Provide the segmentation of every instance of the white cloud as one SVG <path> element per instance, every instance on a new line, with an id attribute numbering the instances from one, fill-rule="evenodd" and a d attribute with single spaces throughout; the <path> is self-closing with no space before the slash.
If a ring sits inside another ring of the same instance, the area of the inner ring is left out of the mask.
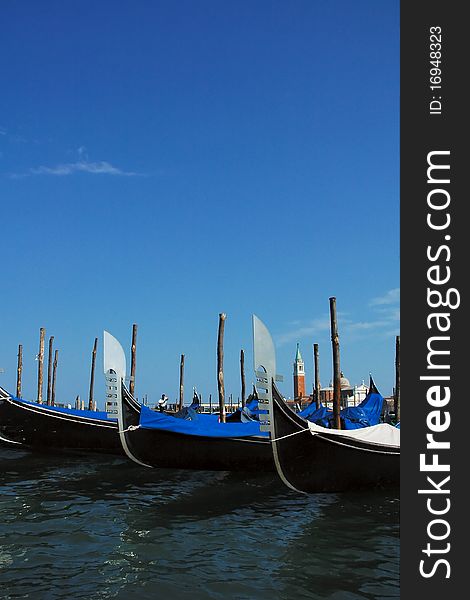
<path id="1" fill-rule="evenodd" d="M 20 174 L 14 173 L 9 176 L 15 179 L 24 177 L 45 175 L 56 176 L 65 176 L 77 173 L 101 174 L 117 176 L 124 176 L 128 177 L 135 176 L 140 176 L 143 174 L 130 171 L 126 171 L 114 166 L 106 161 L 89 162 L 80 158 L 77 162 L 65 163 L 50 167 L 48 166 L 41 166 L 34 168 L 30 168 L 27 172 Z"/>
<path id="2" fill-rule="evenodd" d="M 282 334 L 275 336 L 276 345 L 280 347 L 294 341 L 297 341 L 308 336 L 312 336 L 320 332 L 329 330 L 330 326 L 330 319 L 325 317 L 324 319 L 316 319 L 302 325 L 297 320 L 298 327 Z"/>
<path id="3" fill-rule="evenodd" d="M 400 288 L 393 288 L 387 292 L 382 296 L 374 298 L 370 301 L 369 306 L 375 306 L 395 304 L 400 301 Z"/>
<path id="4" fill-rule="evenodd" d="M 64 176 L 79 172 L 84 172 L 94 174 L 103 174 L 125 176 L 136 176 L 138 173 L 125 171 L 112 165 L 108 161 L 90 162 L 84 160 L 80 160 L 73 163 L 64 163 L 53 167 L 41 166 L 37 168 L 31 168 L 28 174 L 33 175 L 47 175 Z"/>
<path id="5" fill-rule="evenodd" d="M 400 312 L 398 306 L 400 295 L 400 288 L 394 288 L 379 297 L 373 298 L 369 303 L 369 307 L 373 308 L 370 320 L 356 321 L 350 318 L 350 314 L 342 312 L 338 313 L 338 319 L 340 331 L 340 335 L 346 335 L 351 339 L 360 339 L 371 335 L 386 336 L 397 334 L 400 317 Z M 292 321 L 288 324 L 289 330 L 275 337 L 276 345 L 280 347 L 295 341 L 313 337 L 330 330 L 330 322 L 329 315 L 325 317 L 310 321 Z"/>

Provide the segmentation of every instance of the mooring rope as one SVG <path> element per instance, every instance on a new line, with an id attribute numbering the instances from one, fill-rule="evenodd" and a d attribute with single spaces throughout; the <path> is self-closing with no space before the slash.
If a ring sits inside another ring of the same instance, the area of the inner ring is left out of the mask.
<path id="1" fill-rule="evenodd" d="M 121 434 L 121 433 L 125 433 L 129 431 L 133 431 L 139 428 L 140 428 L 140 424 L 138 425 L 131 425 L 126 429 L 118 432 Z"/>
<path id="2" fill-rule="evenodd" d="M 311 430 L 307 429 L 303 429 L 293 433 L 282 436 L 281 437 L 272 439 L 271 442 L 276 442 L 290 437 L 304 432 L 308 432 Z"/>

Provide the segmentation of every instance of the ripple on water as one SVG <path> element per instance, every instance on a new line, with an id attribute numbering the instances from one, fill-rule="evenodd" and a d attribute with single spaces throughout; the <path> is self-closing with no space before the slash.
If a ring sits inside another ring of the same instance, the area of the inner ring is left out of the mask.
<path id="1" fill-rule="evenodd" d="M 194 472 L 140 468 L 120 457 L 44 456 L 9 450 L 0 451 L 0 480 L 2 519 L 0 525 L 0 584 L 6 600 L 29 598 L 50 600 L 178 598 L 205 599 L 329 599 L 333 600 L 386 599 L 399 597 L 399 502 L 395 494 L 381 492 L 349 494 L 297 495 L 283 487 L 274 475 L 248 475 L 220 472 Z"/>

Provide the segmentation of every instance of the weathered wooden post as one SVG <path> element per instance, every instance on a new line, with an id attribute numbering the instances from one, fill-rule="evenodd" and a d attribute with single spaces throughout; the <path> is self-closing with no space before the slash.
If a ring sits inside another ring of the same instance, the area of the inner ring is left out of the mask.
<path id="1" fill-rule="evenodd" d="M 395 383 L 394 406 L 394 410 L 397 422 L 401 421 L 400 420 L 400 336 L 396 336 L 396 346 L 395 369 Z"/>
<path id="2" fill-rule="evenodd" d="M 137 324 L 133 324 L 132 336 L 131 353 L 131 369 L 130 376 L 129 391 L 132 397 L 133 395 L 134 397 L 135 387 L 136 360 L 136 348 L 137 328 Z"/>
<path id="3" fill-rule="evenodd" d="M 39 404 L 43 404 L 43 372 L 44 350 L 45 328 L 40 328 L 40 340 L 38 357 L 38 380 L 37 401 Z"/>
<path id="4" fill-rule="evenodd" d="M 94 402 L 93 396 L 94 392 L 94 381 L 95 367 L 97 348 L 98 338 L 95 338 L 92 352 L 91 371 L 90 380 L 89 397 L 88 410 L 93 410 Z"/>
<path id="5" fill-rule="evenodd" d="M 58 351 L 56 348 L 54 355 L 53 367 L 52 382 L 51 403 L 52 406 L 56 405 L 55 404 L 56 382 L 57 367 L 58 361 Z"/>
<path id="6" fill-rule="evenodd" d="M 22 378 L 22 370 L 23 366 L 22 361 L 22 356 L 23 346 L 20 344 L 18 347 L 18 351 L 17 374 L 16 397 L 20 398 L 21 396 Z"/>
<path id="7" fill-rule="evenodd" d="M 313 347 L 314 349 L 314 379 L 315 377 L 314 384 L 314 398 L 317 410 L 320 406 L 320 388 L 319 365 L 319 347 L 318 343 L 314 343 Z"/>
<path id="8" fill-rule="evenodd" d="M 224 356 L 223 351 L 224 328 L 226 317 L 226 313 L 220 313 L 219 316 L 218 341 L 217 348 L 217 360 L 218 382 L 218 389 L 220 422 L 226 422 L 225 413 L 225 394 L 224 383 L 223 360 Z"/>
<path id="9" fill-rule="evenodd" d="M 184 401 L 184 369 L 185 355 L 181 353 L 180 364 L 180 372 L 179 393 L 179 410 L 182 410 Z"/>
<path id="10" fill-rule="evenodd" d="M 52 362 L 53 346 L 54 336 L 51 336 L 49 340 L 48 353 L 48 360 L 47 383 L 47 398 L 46 402 L 49 406 L 51 403 L 51 396 L 52 388 L 51 390 L 52 378 Z"/>
<path id="11" fill-rule="evenodd" d="M 240 360 L 241 382 L 241 402 L 242 408 L 245 407 L 245 401 L 246 403 L 245 395 L 246 391 L 245 384 L 245 380 L 244 359 L 244 351 L 245 350 L 241 349 L 240 356 Z"/>
<path id="12" fill-rule="evenodd" d="M 340 351 L 339 350 L 339 339 L 337 323 L 336 306 L 336 298 L 334 297 L 329 298 L 330 304 L 331 335 L 333 356 L 333 416 L 334 426 L 337 430 L 341 428 L 340 417 L 341 391 Z"/>

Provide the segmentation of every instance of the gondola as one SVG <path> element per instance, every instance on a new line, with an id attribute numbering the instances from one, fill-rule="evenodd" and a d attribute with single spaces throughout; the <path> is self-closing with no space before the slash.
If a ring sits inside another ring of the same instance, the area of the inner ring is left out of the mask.
<path id="1" fill-rule="evenodd" d="M 175 468 L 209 470 L 246 471 L 274 470 L 274 465 L 269 438 L 266 434 L 260 433 L 258 422 L 244 423 L 219 423 L 217 419 L 209 415 L 201 415 L 195 420 L 180 419 L 137 405 L 124 384 L 125 374 L 125 357 L 121 345 L 112 335 L 105 331 L 104 350 L 108 400 L 117 402 L 120 439 L 124 450 L 128 457 L 138 464 L 149 467 Z"/>
<path id="2" fill-rule="evenodd" d="M 327 429 L 306 421 L 290 409 L 284 401 L 275 383 L 276 373 L 274 346 L 268 330 L 260 320 L 253 316 L 255 366 L 259 401 L 266 409 L 262 421 L 262 429 L 269 431 L 276 469 L 282 481 L 293 490 L 309 493 L 326 492 L 339 492 L 355 489 L 399 485 L 400 447 L 400 430 L 386 423 L 349 431 Z"/>
<path id="3" fill-rule="evenodd" d="M 12 448 L 19 443 L 24 447 L 28 447 L 43 451 L 53 450 L 95 452 L 123 455 L 118 433 L 117 419 L 109 418 L 105 412 L 72 409 L 35 403 L 27 400 L 14 397 L 0 387 L 0 437 L 9 442 Z"/>

